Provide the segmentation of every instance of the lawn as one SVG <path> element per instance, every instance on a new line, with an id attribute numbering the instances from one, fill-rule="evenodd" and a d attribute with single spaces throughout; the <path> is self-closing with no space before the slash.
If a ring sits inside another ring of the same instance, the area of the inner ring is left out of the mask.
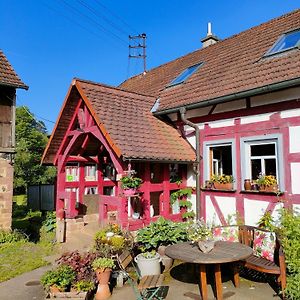
<path id="1" fill-rule="evenodd" d="M 33 212 L 26 207 L 23 203 L 14 203 L 13 210 L 13 229 L 24 233 L 26 237 L 10 240 L 8 241 L 0 240 L 0 283 L 21 274 L 46 265 L 49 264 L 45 258 L 46 257 L 54 254 L 56 250 L 54 241 L 55 239 L 55 215 L 53 214 L 42 215 L 40 211 Z"/>
<path id="2" fill-rule="evenodd" d="M 36 243 L 25 241 L 19 241 L 17 242 L 1 244 L 0 249 L 0 282 L 2 282 L 21 274 L 32 270 L 37 268 L 49 264 L 44 258 L 49 255 L 53 254 L 53 248 L 50 244 L 42 242 Z"/>

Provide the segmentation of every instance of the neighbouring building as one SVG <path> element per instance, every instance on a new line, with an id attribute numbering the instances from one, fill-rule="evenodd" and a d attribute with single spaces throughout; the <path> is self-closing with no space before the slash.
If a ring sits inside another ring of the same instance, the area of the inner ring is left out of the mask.
<path id="1" fill-rule="evenodd" d="M 16 88 L 29 89 L 20 79 L 10 64 L 2 51 L 0 49 L 0 229 L 8 229 L 11 227 L 12 215 L 13 180 L 13 159 L 15 152 L 15 119 L 16 97 Z"/>
<path id="2" fill-rule="evenodd" d="M 300 9 L 290 13 L 245 31 L 221 41 L 209 31 L 202 48 L 125 81 L 117 88 L 74 78 L 43 157 L 43 163 L 56 165 L 58 169 L 57 198 L 57 208 L 65 207 L 68 219 L 84 213 L 83 208 L 95 207 L 93 211 L 99 213 L 99 220 L 104 221 L 111 212 L 123 226 L 135 229 L 154 220 L 159 215 L 180 220 L 180 213 L 170 206 L 170 193 L 187 186 L 195 187 L 195 193 L 190 197 L 198 217 L 226 225 L 230 216 L 238 217 L 249 225 L 255 225 L 264 212 L 268 211 L 275 217 L 279 207 L 300 207 Z M 124 196 L 120 187 L 120 177 L 133 168 L 144 181 L 137 201 L 142 206 L 139 217 L 134 219 L 131 210 L 132 201 Z M 277 181 L 278 189 L 268 190 L 259 190 L 256 181 L 262 175 L 272 176 Z M 209 182 L 213 177 L 228 175 L 235 180 L 230 188 L 217 188 Z M 180 178 L 180 184 L 173 182 L 172 178 Z M 244 181 L 251 183 L 247 188 Z M 91 205 L 92 201 L 98 205 Z"/>

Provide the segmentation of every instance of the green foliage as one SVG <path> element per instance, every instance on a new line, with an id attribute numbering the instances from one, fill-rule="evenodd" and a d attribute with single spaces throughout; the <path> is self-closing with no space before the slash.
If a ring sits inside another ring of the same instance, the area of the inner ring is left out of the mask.
<path id="1" fill-rule="evenodd" d="M 277 180 L 275 176 L 273 175 L 268 175 L 260 174 L 257 180 L 256 179 L 256 183 L 260 186 L 265 186 L 269 187 L 275 185 L 277 185 Z"/>
<path id="2" fill-rule="evenodd" d="M 212 238 L 212 229 L 201 219 L 202 220 L 198 220 L 194 223 L 189 223 L 188 228 L 187 226 L 188 240 L 189 240 L 194 242 L 202 240 L 206 240 Z"/>
<path id="3" fill-rule="evenodd" d="M 72 286 L 79 292 L 86 292 L 93 291 L 95 289 L 95 285 L 94 282 L 90 281 L 82 280 L 77 282 Z"/>
<path id="4" fill-rule="evenodd" d="M 137 177 L 131 176 L 123 176 L 120 180 L 122 184 L 121 183 L 122 189 L 137 189 L 142 183 L 142 179 Z"/>
<path id="5" fill-rule="evenodd" d="M 100 230 L 95 234 L 94 241 L 94 248 L 100 256 L 109 257 L 113 255 L 119 254 L 126 249 L 130 251 L 132 249 L 133 241 L 132 237 L 129 232 L 121 229 L 117 224 L 109 224 Z"/>
<path id="6" fill-rule="evenodd" d="M 193 211 L 186 211 L 184 212 L 183 212 L 181 216 L 182 216 L 182 219 L 187 220 L 195 218 L 195 212 Z"/>
<path id="7" fill-rule="evenodd" d="M 180 199 L 190 197 L 192 193 L 192 188 L 183 188 L 185 189 L 181 189 L 177 191 L 171 193 L 170 198 L 170 202 L 172 206 L 178 199 Z"/>
<path id="8" fill-rule="evenodd" d="M 161 245 L 165 245 L 174 244 L 187 239 L 186 230 L 186 223 L 178 223 L 168 220 L 164 219 L 163 217 L 159 217 L 157 221 L 151 223 L 147 226 L 143 228 L 138 230 L 137 237 L 137 242 L 141 244 L 147 250 L 151 250 L 151 249 L 155 250 Z"/>
<path id="9" fill-rule="evenodd" d="M 271 231 L 273 231 L 277 228 L 276 227 L 274 224 L 274 220 L 270 211 L 267 211 L 262 215 L 257 224 L 258 227 Z"/>
<path id="10" fill-rule="evenodd" d="M 0 249 L 0 282 L 2 282 L 24 273 L 49 264 L 44 258 L 45 257 L 53 254 L 53 245 L 45 242 L 34 243 L 21 240 L 21 241 L 9 243 L 1 244 Z"/>
<path id="11" fill-rule="evenodd" d="M 0 230 L 0 244 L 9 243 L 11 243 L 21 241 L 26 241 L 27 239 L 27 237 L 23 234 L 20 232 L 16 230 L 10 231 Z"/>
<path id="12" fill-rule="evenodd" d="M 53 270 L 48 271 L 42 276 L 41 281 L 42 285 L 47 288 L 53 285 L 55 285 L 60 289 L 64 291 L 65 290 L 70 286 L 75 279 L 76 278 L 76 274 L 74 270 L 69 266 L 65 265 L 60 265 L 59 267 Z"/>
<path id="13" fill-rule="evenodd" d="M 42 224 L 45 229 L 46 232 L 53 232 L 55 230 L 56 226 L 56 213 L 54 212 L 47 212 L 46 215 L 46 217 Z"/>
<path id="14" fill-rule="evenodd" d="M 145 258 L 148 259 L 154 258 L 155 257 L 157 252 L 154 250 L 150 251 L 143 252 L 141 255 Z"/>
<path id="15" fill-rule="evenodd" d="M 101 258 L 97 258 L 93 261 L 92 266 L 94 270 L 100 269 L 103 270 L 107 268 L 109 268 L 111 269 L 115 267 L 115 263 L 113 259 L 104 257 L 99 257 Z"/>
<path id="16" fill-rule="evenodd" d="M 287 286 L 285 292 L 286 298 L 295 300 L 300 298 L 300 284 L 299 286 L 300 278 L 300 215 L 295 212 L 283 209 L 281 212 L 281 226 L 279 230 L 279 233 L 285 256 L 287 265 L 287 275 L 288 273 L 287 282 Z"/>
<path id="17" fill-rule="evenodd" d="M 46 167 L 40 165 L 42 155 L 48 140 L 45 125 L 41 122 L 36 120 L 29 111 L 27 107 L 22 106 L 16 108 L 16 152 L 14 168 L 14 189 L 16 194 L 25 193 L 28 185 L 31 184 L 40 184 L 53 183 L 56 175 L 56 169 L 53 167 Z"/>

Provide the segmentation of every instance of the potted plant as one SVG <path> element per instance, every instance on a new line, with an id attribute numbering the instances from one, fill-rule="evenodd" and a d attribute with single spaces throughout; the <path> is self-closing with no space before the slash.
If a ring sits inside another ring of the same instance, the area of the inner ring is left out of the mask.
<path id="1" fill-rule="evenodd" d="M 220 190 L 231 190 L 233 189 L 233 185 L 234 179 L 232 175 L 224 175 L 226 174 L 220 175 L 215 174 L 213 175 L 212 175 L 210 180 L 212 183 L 214 188 Z"/>
<path id="2" fill-rule="evenodd" d="M 160 265 L 161 259 L 160 255 L 154 250 L 150 251 L 146 251 L 141 253 L 137 255 L 134 259 L 137 264 L 140 274 L 141 277 L 148 275 L 157 275 L 161 274 L 161 269 Z"/>
<path id="3" fill-rule="evenodd" d="M 111 295 L 111 293 L 108 285 L 112 270 L 115 266 L 115 262 L 112 258 L 100 257 L 101 258 L 97 258 L 93 261 L 92 266 L 94 270 L 96 273 L 98 281 L 99 282 L 95 298 L 97 300 L 103 300 L 109 298 Z"/>
<path id="4" fill-rule="evenodd" d="M 84 292 L 86 293 L 91 292 L 95 289 L 95 285 L 93 281 L 85 280 L 80 280 L 72 285 L 72 289 L 77 292 L 79 293 Z"/>
<path id="5" fill-rule="evenodd" d="M 142 183 L 142 179 L 134 176 L 135 172 L 132 172 L 127 175 L 128 176 L 124 176 L 120 179 L 121 183 L 121 186 L 123 190 L 124 195 L 126 196 L 130 196 L 134 195 Z"/>
<path id="6" fill-rule="evenodd" d="M 273 192 L 278 192 L 278 185 L 276 177 L 273 175 L 268 175 L 260 174 L 256 182 L 258 184 L 259 188 L 260 191 Z"/>
<path id="7" fill-rule="evenodd" d="M 65 265 L 61 265 L 55 269 L 47 271 L 41 278 L 41 283 L 50 293 L 54 293 L 66 291 L 70 288 L 72 284 L 76 277 L 76 272 L 69 266 Z"/>
<path id="8" fill-rule="evenodd" d="M 172 259 L 165 255 L 164 250 L 166 246 L 187 240 L 186 229 L 186 225 L 187 224 L 164 219 L 163 217 L 159 217 L 156 222 L 152 222 L 147 226 L 138 230 L 136 239 L 139 244 L 146 251 L 156 250 L 160 255 L 162 259 L 162 262 L 165 268 L 165 271 L 169 269 L 172 265 L 173 261 Z"/>
<path id="9" fill-rule="evenodd" d="M 214 245 L 212 230 L 201 218 L 200 220 L 198 220 L 194 223 L 190 223 L 187 230 L 188 234 L 188 240 L 189 240 L 193 243 L 197 243 L 199 247 L 199 248 L 202 252 L 207 253 L 211 251 L 213 249 Z"/>

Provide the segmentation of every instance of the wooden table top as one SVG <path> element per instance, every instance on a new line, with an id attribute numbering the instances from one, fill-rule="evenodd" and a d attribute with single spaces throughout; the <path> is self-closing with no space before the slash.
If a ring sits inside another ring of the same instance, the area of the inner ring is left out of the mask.
<path id="1" fill-rule="evenodd" d="M 197 243 L 193 244 L 189 242 L 180 243 L 168 246 L 165 253 L 168 256 L 174 259 L 178 259 L 188 263 L 209 264 L 214 264 L 232 262 L 242 260 L 248 258 L 253 252 L 252 248 L 237 242 L 216 241 L 213 251 L 207 253 L 203 253 L 198 247 Z"/>

